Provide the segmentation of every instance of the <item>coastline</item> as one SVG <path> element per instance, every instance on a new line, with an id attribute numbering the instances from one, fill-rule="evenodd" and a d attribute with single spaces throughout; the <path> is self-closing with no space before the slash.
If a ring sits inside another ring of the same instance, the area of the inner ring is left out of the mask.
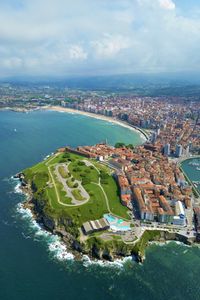
<path id="1" fill-rule="evenodd" d="M 120 264 L 121 266 L 128 260 L 132 260 L 139 263 L 143 262 L 145 258 L 145 253 L 139 249 L 134 249 L 133 245 L 123 245 L 128 247 L 124 252 L 121 249 L 122 244 L 116 245 L 111 245 L 107 248 L 103 243 L 103 247 L 98 250 L 95 248 L 93 244 L 89 246 L 84 243 L 80 242 L 79 238 L 77 237 L 67 228 L 61 230 L 62 220 L 55 219 L 55 218 L 45 213 L 37 203 L 34 197 L 34 193 L 30 184 L 26 180 L 23 175 L 23 173 L 19 173 L 11 178 L 17 182 L 17 184 L 15 188 L 15 192 L 20 193 L 24 195 L 24 201 L 20 202 L 19 207 L 22 213 L 28 213 L 28 215 L 40 231 L 44 231 L 57 238 L 60 242 L 62 247 L 65 248 L 65 254 L 62 258 L 62 254 L 60 257 L 60 260 L 64 259 L 66 255 L 74 260 L 79 261 L 86 261 L 90 264 L 96 263 L 101 264 Z M 58 248 L 51 250 L 59 250 Z"/>
<path id="2" fill-rule="evenodd" d="M 87 113 L 87 112 L 78 111 L 70 109 L 65 109 L 65 111 L 63 111 L 63 108 L 59 107 L 54 107 L 57 109 L 54 109 L 57 111 L 70 113 L 86 115 L 86 116 L 90 116 L 94 118 L 103 120 L 121 125 L 121 122 L 112 118 L 107 117 L 99 115 Z M 37 224 L 42 224 L 37 220 L 41 220 L 36 217 L 35 212 L 33 206 L 26 206 L 27 202 L 29 202 L 27 198 L 24 208 L 29 208 L 32 212 L 33 217 Z M 74 255 L 75 257 L 80 258 L 80 255 L 77 255 L 77 253 L 76 249 L 73 249 L 71 244 L 69 243 L 71 242 L 66 239 L 64 241 Z M 139 251 L 136 255 L 137 259 L 137 261 L 141 262 L 144 260 L 145 256 L 144 257 L 145 254 Z M 47 226 L 44 226 L 47 231 L 53 235 L 54 234 L 62 238 L 62 236 L 60 236 L 59 231 L 56 230 L 52 232 Z M 178 239 L 179 240 L 177 236 L 171 237 L 170 235 L 169 240 L 173 241 Z M 118 257 L 120 256 L 112 256 L 114 262 L 115 261 L 120 258 Z M 94 257 L 93 257 L 89 254 L 86 255 L 93 261 Z M 169 239 L 165 237 L 163 238 L 162 236 L 161 240 L 167 240 Z M 31 195 L 31 191 L 29 188 L 29 193 L 26 193 L 30 196 Z M 55 110 L 51 107 L 48 107 L 48 110 Z M 129 127 L 129 126 L 122 123 L 124 127 Z M 148 247 L 148 246 L 149 240 L 145 246 L 145 248 Z M 104 261 L 101 257 L 98 261 Z M 159 242 L 159 238 L 158 236 L 158 241 L 156 237 L 156 242 Z M 128 258 L 130 255 L 130 251 L 127 256 Z M 81 255 L 84 255 L 84 252 L 81 252 Z M 129 129 L 136 130 L 132 128 L 131 128 Z M 22 192 L 26 194 L 24 191 Z M 68 233 L 67 230 L 66 233 Z M 39 218 L 39 213 L 38 216 Z M 151 239 L 150 242 L 152 241 Z"/>
<path id="3" fill-rule="evenodd" d="M 184 170 L 182 165 L 184 162 L 196 159 L 200 159 L 200 156 L 195 156 L 193 157 L 187 158 L 179 163 L 179 167 L 181 171 L 184 175 L 186 179 L 189 183 L 191 186 L 193 190 L 193 192 L 197 199 L 198 197 L 200 200 L 200 192 L 198 188 L 196 187 L 195 186 L 193 182 L 188 176 Z"/>
<path id="4" fill-rule="evenodd" d="M 43 110 L 47 110 L 61 112 L 67 113 L 84 115 L 85 116 L 90 117 L 104 121 L 105 121 L 121 126 L 133 131 L 139 133 L 140 137 L 144 140 L 143 143 L 145 143 L 148 138 L 148 134 L 143 131 L 143 130 L 128 123 L 121 120 L 106 116 L 89 112 L 73 109 L 64 107 L 54 106 L 45 106 L 40 108 Z"/>
<path id="5" fill-rule="evenodd" d="M 54 257 L 61 261 L 72 260 L 78 261 L 82 261 L 87 266 L 93 264 L 97 264 L 103 266 L 108 265 L 113 266 L 117 265 L 121 267 L 127 262 L 127 260 L 136 262 L 137 263 L 143 263 L 146 257 L 146 249 L 152 244 L 163 245 L 172 242 L 180 243 L 186 246 L 196 245 L 196 242 L 190 242 L 179 234 L 171 233 L 162 230 L 156 231 L 156 234 L 154 234 L 154 230 L 145 230 L 142 236 L 138 242 L 133 246 L 128 247 L 127 252 L 123 254 L 119 253 L 116 253 L 116 249 L 111 249 L 107 258 L 101 257 L 96 257 L 91 251 L 91 249 L 88 251 L 78 249 L 74 246 L 74 242 L 79 243 L 79 241 L 72 236 L 67 230 L 64 236 L 57 227 L 53 231 L 44 220 L 41 223 L 41 212 L 37 208 L 33 200 L 33 193 L 31 188 L 28 184 L 24 185 L 22 181 L 19 179 L 16 186 L 15 191 L 24 195 L 25 199 L 24 201 L 19 203 L 18 208 L 18 212 L 28 215 L 31 221 L 40 233 L 44 233 L 50 237 L 55 238 L 56 242 L 49 246 L 49 250 L 55 254 Z"/>
<path id="6" fill-rule="evenodd" d="M 37 229 L 36 235 L 42 235 L 50 237 L 53 239 L 53 243 L 49 243 L 49 251 L 53 253 L 55 258 L 56 258 L 60 261 L 77 261 L 82 262 L 84 266 L 88 266 L 93 264 L 97 264 L 103 267 L 106 266 L 117 266 L 121 268 L 128 261 L 142 262 L 138 256 L 132 255 L 121 256 L 119 255 L 112 256 L 113 259 L 97 258 L 90 253 L 91 252 L 79 251 L 73 244 L 71 238 L 73 238 L 66 230 L 67 236 L 63 236 L 60 231 L 56 228 L 53 230 L 46 224 L 40 220 L 40 214 L 37 209 L 33 203 L 33 196 L 31 188 L 27 185 L 28 186 L 23 186 L 21 180 L 19 179 L 15 188 L 15 192 L 24 195 L 24 201 L 18 203 L 17 208 L 18 213 L 22 214 L 22 216 L 28 217 L 33 228 Z M 78 242 L 77 240 L 73 240 L 73 242 Z M 17 180 L 12 177 L 12 179 Z"/>
<path id="7" fill-rule="evenodd" d="M 101 267 L 107 267 L 123 269 L 125 264 L 130 261 L 130 263 L 134 261 L 132 256 L 129 256 L 121 258 L 117 258 L 113 261 L 95 259 L 85 254 L 83 254 L 77 258 L 77 256 L 68 248 L 66 244 L 59 235 L 53 233 L 47 229 L 43 228 L 37 221 L 31 209 L 24 207 L 25 202 L 19 202 L 17 206 L 17 211 L 22 217 L 22 219 L 28 220 L 31 227 L 38 242 L 38 237 L 42 237 L 41 241 L 45 241 L 48 247 L 48 250 L 51 254 L 53 258 L 61 262 L 74 262 L 78 261 L 82 263 L 84 267 L 88 267 L 92 265 L 97 265 Z M 17 191 L 16 193 L 22 193 L 25 197 L 25 193 Z M 29 238 L 29 236 L 27 237 L 23 234 L 24 238 Z"/>

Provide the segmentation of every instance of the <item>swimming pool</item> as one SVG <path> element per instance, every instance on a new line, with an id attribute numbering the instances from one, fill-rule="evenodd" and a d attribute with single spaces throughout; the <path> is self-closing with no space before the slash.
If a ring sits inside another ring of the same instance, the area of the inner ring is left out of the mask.
<path id="1" fill-rule="evenodd" d="M 120 219 L 110 214 L 104 214 L 104 218 L 107 220 L 110 225 L 110 228 L 114 231 L 127 231 L 131 229 L 130 226 L 130 224 L 122 219 Z"/>
<path id="2" fill-rule="evenodd" d="M 116 222 L 116 218 L 114 216 L 107 214 L 104 215 L 104 216 L 107 220 L 109 223 Z M 119 220 L 119 219 L 118 218 L 118 220 Z"/>

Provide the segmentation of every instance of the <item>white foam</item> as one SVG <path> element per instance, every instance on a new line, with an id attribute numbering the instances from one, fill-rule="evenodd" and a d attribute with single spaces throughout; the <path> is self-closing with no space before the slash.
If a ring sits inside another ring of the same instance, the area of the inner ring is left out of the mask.
<path id="1" fill-rule="evenodd" d="M 27 208 L 24 208 L 23 203 L 19 203 L 17 206 L 17 212 L 21 214 L 23 214 L 21 215 L 25 218 L 32 218 L 33 216 L 31 210 Z"/>
<path id="2" fill-rule="evenodd" d="M 66 246 L 61 240 L 59 236 L 55 235 L 52 234 L 44 229 L 33 219 L 33 215 L 30 209 L 29 208 L 25 208 L 23 207 L 23 203 L 19 203 L 17 206 L 17 212 L 21 214 L 24 219 L 28 219 L 30 223 L 29 222 L 30 226 L 34 231 L 35 238 L 36 237 L 43 238 L 44 238 L 48 245 L 48 250 L 52 253 L 54 257 L 61 261 L 70 260 L 74 259 L 74 258 L 73 254 L 69 253 Z M 22 235 L 26 238 L 23 232 Z M 37 239 L 33 239 L 37 241 L 39 240 Z"/>
<path id="3" fill-rule="evenodd" d="M 51 241 L 49 244 L 49 251 L 53 253 L 56 258 L 61 261 L 69 260 L 73 260 L 74 259 L 74 255 L 68 252 L 67 249 L 66 245 L 61 241 L 60 240 L 58 236 L 55 236 L 55 241 Z"/>
<path id="4" fill-rule="evenodd" d="M 95 260 L 91 260 L 87 255 L 83 255 L 82 261 L 84 266 L 87 267 L 94 265 L 97 265 L 101 267 L 109 267 L 113 268 L 113 267 L 121 269 L 123 269 L 125 264 L 128 262 L 132 262 L 133 260 L 131 256 L 126 257 L 122 259 L 115 259 L 112 263 L 111 261 Z"/>
<path id="5" fill-rule="evenodd" d="M 30 209 L 29 208 L 25 208 L 23 207 L 23 203 L 19 203 L 17 206 L 17 210 L 21 215 L 22 213 L 22 217 L 28 219 L 30 222 L 30 227 L 35 231 L 34 234 L 36 238 L 33 240 L 37 241 L 41 241 L 37 239 L 37 237 L 41 238 L 44 238 L 47 243 L 48 247 L 48 251 L 52 254 L 54 258 L 58 259 L 60 261 L 65 261 L 74 260 L 74 256 L 73 254 L 68 252 L 67 249 L 66 245 L 62 242 L 59 236 L 51 234 L 51 233 L 45 230 L 33 219 L 33 215 Z M 117 259 L 113 262 L 98 260 L 91 260 L 87 255 L 83 255 L 82 261 L 84 266 L 87 267 L 94 265 L 97 265 L 101 267 L 112 267 L 123 268 L 125 263 L 128 261 L 132 261 L 132 257 L 126 257 L 122 259 Z"/>
<path id="6" fill-rule="evenodd" d="M 54 258 L 58 259 L 60 261 L 65 261 L 74 260 L 74 256 L 73 254 L 68 252 L 67 249 L 66 245 L 62 242 L 59 236 L 51 234 L 51 233 L 45 230 L 33 219 L 33 215 L 30 209 L 29 208 L 25 208 L 23 207 L 23 203 L 19 203 L 17 206 L 17 210 L 21 215 L 22 213 L 22 217 L 28 219 L 30 222 L 30 227 L 35 231 L 34 233 L 35 237 L 36 237 L 35 241 L 41 241 L 37 239 L 37 237 L 44 238 L 47 243 L 48 247 L 48 251 L 52 254 Z M 125 263 L 128 261 L 132 261 L 132 257 L 128 257 L 121 259 L 117 259 L 113 262 L 98 260 L 91 260 L 87 255 L 83 255 L 82 261 L 84 266 L 88 267 L 92 265 L 97 265 L 103 267 L 112 267 L 123 268 Z M 23 235 L 26 238 L 25 236 Z"/>
<path id="7" fill-rule="evenodd" d="M 28 208 L 24 208 L 24 207 L 23 203 L 19 203 L 17 206 L 17 212 L 21 215 L 23 219 L 28 219 L 30 228 L 34 230 L 34 241 L 40 242 L 43 239 L 47 243 L 48 247 L 48 251 L 52 254 L 54 258 L 58 259 L 60 261 L 65 261 L 74 260 L 74 256 L 73 254 L 68 252 L 65 243 L 63 243 L 60 237 L 49 232 L 42 228 L 36 221 L 33 217 L 33 215 L 30 209 Z M 131 256 L 123 258 L 124 259 L 117 259 L 113 262 L 98 260 L 91 260 L 87 255 L 83 255 L 82 260 L 83 265 L 86 267 L 92 266 L 93 265 L 97 265 L 101 267 L 113 267 L 121 269 L 123 269 L 126 262 L 128 261 L 132 261 L 132 257 Z M 26 239 L 30 237 L 28 236 L 22 232 L 22 234 Z M 21 189 L 19 193 L 22 193 Z M 17 191 L 18 193 L 18 189 L 17 187 Z"/>
<path id="8" fill-rule="evenodd" d="M 15 187 L 15 193 L 19 194 L 23 194 L 23 193 L 20 187 L 21 187 L 21 183 L 18 183 Z"/>
<path id="9" fill-rule="evenodd" d="M 160 246 L 160 247 L 165 246 L 169 244 L 174 243 L 178 245 L 181 245 L 183 247 L 191 247 L 191 246 L 184 243 L 180 241 L 170 240 L 165 241 L 161 242 L 157 241 L 149 241 L 148 243 L 149 245 L 153 245 Z"/>
<path id="10" fill-rule="evenodd" d="M 14 178 L 16 177 L 12 176 L 8 179 L 7 178 L 3 179 L 6 181 L 10 181 L 15 185 L 14 189 L 14 193 L 20 194 L 24 194 L 21 188 L 21 180 L 20 182 L 19 178 Z"/>

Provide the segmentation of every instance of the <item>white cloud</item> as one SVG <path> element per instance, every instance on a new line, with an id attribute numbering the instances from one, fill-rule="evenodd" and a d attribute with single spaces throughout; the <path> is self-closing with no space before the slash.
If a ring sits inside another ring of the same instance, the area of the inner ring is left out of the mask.
<path id="1" fill-rule="evenodd" d="M 83 0 L 17 0 L 17 2 L 24 4 L 16 7 L 16 0 L 11 0 L 0 2 L 0 59 L 1 77 L 6 74 L 15 75 L 31 74 L 36 75 L 79 75 L 83 75 L 113 72 L 121 73 L 130 72 L 163 71 L 200 70 L 200 18 L 185 14 L 181 15 L 180 3 L 170 0 Z M 200 2 L 196 7 L 200 9 Z"/>
<path id="2" fill-rule="evenodd" d="M 15 68 L 18 69 L 20 67 L 22 67 L 23 63 L 22 59 L 18 57 L 12 57 L 8 58 L 1 60 L 3 66 L 9 69 Z"/>
<path id="3" fill-rule="evenodd" d="M 104 58 L 112 56 L 114 56 L 120 52 L 121 50 L 129 48 L 131 44 L 129 38 L 118 35 L 104 34 L 104 37 L 101 39 L 90 42 L 95 51 L 95 54 L 100 57 Z"/>
<path id="4" fill-rule="evenodd" d="M 171 0 L 159 0 L 160 4 L 161 7 L 167 10 L 174 10 L 176 7 L 175 3 Z"/>
<path id="5" fill-rule="evenodd" d="M 87 59 L 88 54 L 87 54 L 81 46 L 76 45 L 72 45 L 71 47 L 70 45 L 69 52 L 69 58 L 73 60 L 83 60 Z"/>

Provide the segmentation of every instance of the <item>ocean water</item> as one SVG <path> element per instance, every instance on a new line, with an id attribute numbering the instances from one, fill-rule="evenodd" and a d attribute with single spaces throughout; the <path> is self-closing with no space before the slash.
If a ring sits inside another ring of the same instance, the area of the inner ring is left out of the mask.
<path id="1" fill-rule="evenodd" d="M 20 205 L 24 198 L 17 187 L 17 181 L 11 179 L 11 176 L 22 169 L 38 162 L 58 147 L 68 144 L 74 146 L 86 144 L 93 144 L 107 138 L 110 143 L 121 141 L 138 144 L 140 140 L 138 135 L 124 128 L 87 117 L 51 112 L 33 112 L 26 114 L 6 111 L 0 113 L 0 244 L 0 300 L 58 300 L 62 299 L 71 300 L 105 300 L 109 299 L 140 300 L 196 300 L 200 299 L 200 249 L 196 247 L 187 247 L 181 244 L 171 243 L 160 245 L 153 244 L 148 248 L 144 264 L 140 265 L 134 262 L 129 258 L 122 262 L 118 261 L 114 263 L 91 263 L 86 256 L 82 262 L 76 262 L 58 238 L 41 229 L 31 218 L 30 212 L 22 209 Z"/>
<path id="2" fill-rule="evenodd" d="M 182 167 L 184 171 L 190 179 L 191 181 L 200 182 L 200 158 L 195 158 L 197 159 L 189 159 L 185 161 L 182 163 Z M 196 187 L 200 193 L 200 184 L 196 184 Z M 191 164 L 195 163 L 194 164 L 194 165 Z"/>

